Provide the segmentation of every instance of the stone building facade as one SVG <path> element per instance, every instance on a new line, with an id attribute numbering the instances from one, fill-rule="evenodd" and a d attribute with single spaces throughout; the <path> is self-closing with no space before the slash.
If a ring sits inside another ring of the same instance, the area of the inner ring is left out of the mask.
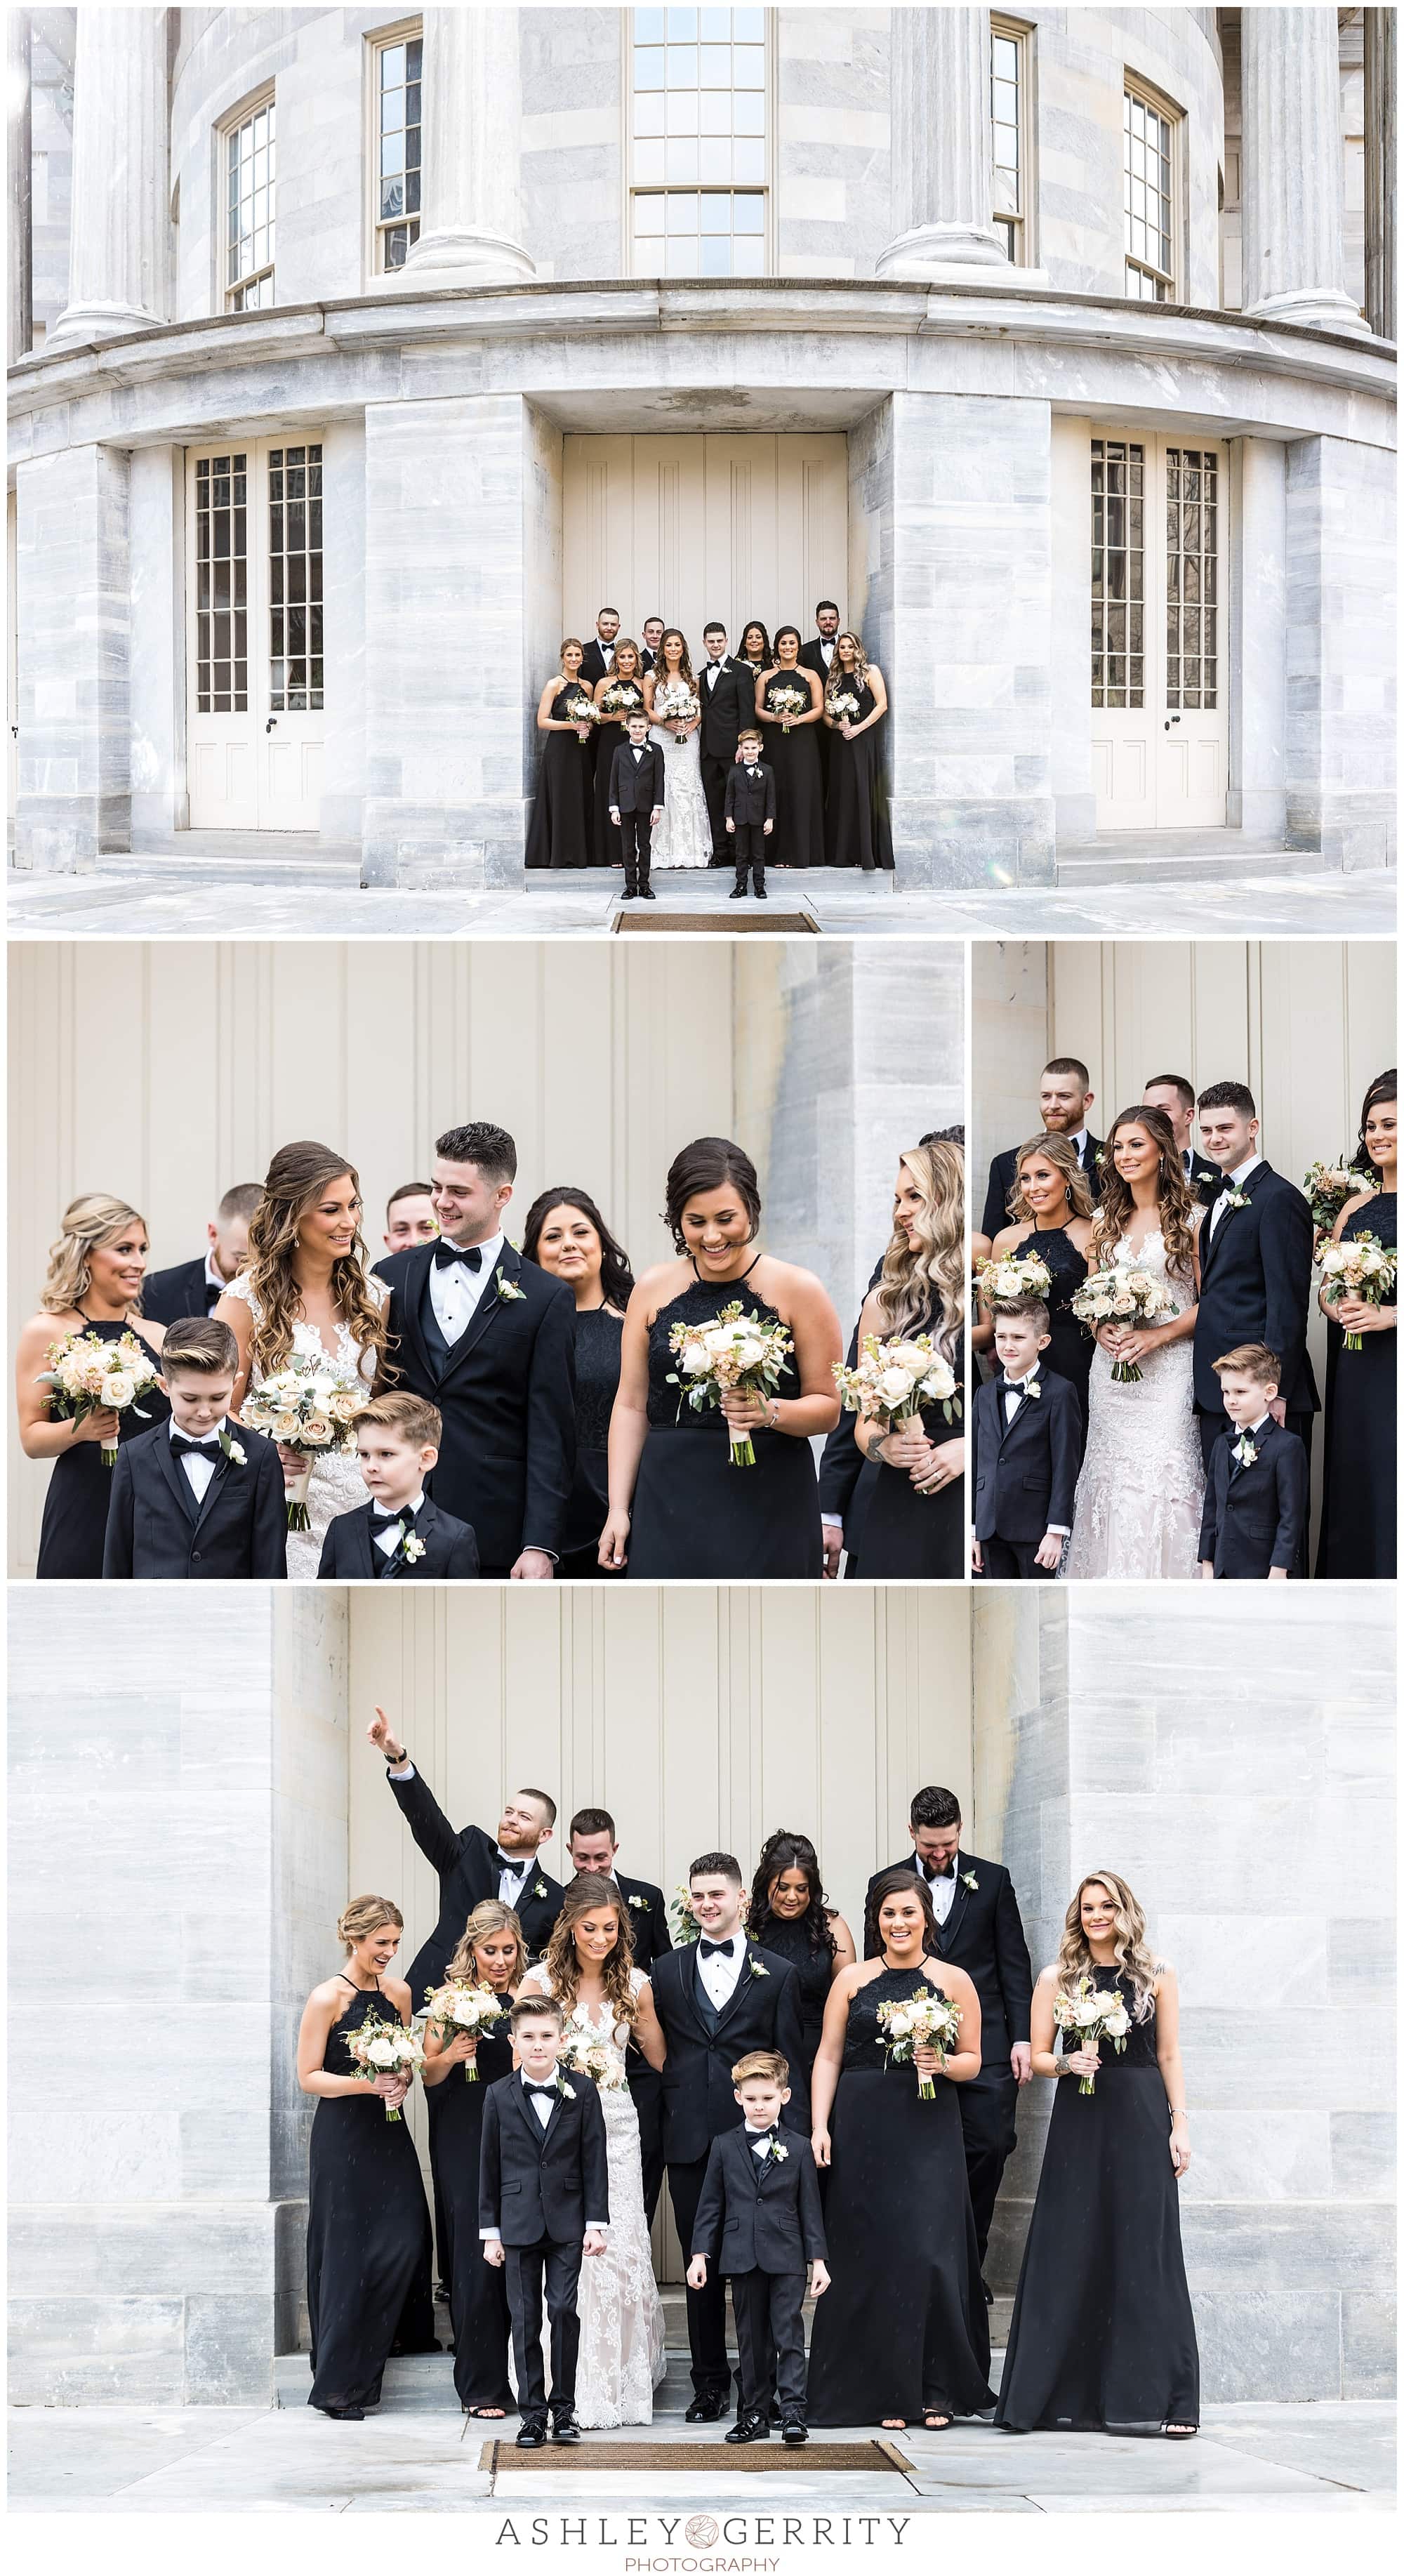
<path id="1" fill-rule="evenodd" d="M 1357 870 L 1386 863 L 1390 812 L 1393 13 L 1329 9 L 486 9 L 473 5 L 396 18 L 370 9 L 83 9 L 75 14 L 67 296 L 35 279 L 35 348 L 11 369 L 18 864 L 71 872 L 105 851 L 169 849 L 186 829 L 301 833 L 360 850 L 368 884 L 519 884 L 537 749 L 531 713 L 564 631 L 586 632 L 606 600 L 625 618 L 796 620 L 832 593 L 890 679 L 888 759 L 899 888 L 1051 883 L 1060 843 L 1206 827 Z"/>

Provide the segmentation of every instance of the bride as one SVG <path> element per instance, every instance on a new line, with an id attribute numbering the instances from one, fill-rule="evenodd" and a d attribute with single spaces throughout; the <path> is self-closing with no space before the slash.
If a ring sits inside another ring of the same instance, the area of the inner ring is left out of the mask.
<path id="1" fill-rule="evenodd" d="M 655 667 L 643 680 L 645 702 L 652 722 L 650 738 L 663 750 L 665 777 L 663 820 L 652 835 L 651 858 L 652 868 L 708 868 L 712 855 L 712 831 L 700 770 L 700 700 L 686 642 L 679 629 L 664 632 Z M 674 716 L 660 713 L 658 701 L 686 709 L 689 699 L 691 710 Z"/>
<path id="2" fill-rule="evenodd" d="M 1104 1151 L 1102 1192 L 1087 1250 L 1088 1273 L 1111 1267 L 1144 1269 L 1168 1287 L 1180 1310 L 1173 1320 L 1153 1326 L 1098 1325 L 1090 1379 L 1088 1438 L 1063 1573 L 1066 1578 L 1190 1579 L 1197 1573 L 1204 1473 L 1193 1399 L 1193 1335 L 1199 1276 L 1198 1238 L 1205 1211 L 1191 1198 L 1174 1132 L 1162 1110 L 1141 1106 L 1121 1113 L 1111 1127 Z M 1116 1360 L 1137 1363 L 1141 1378 L 1121 1383 L 1112 1374 Z"/>
<path id="3" fill-rule="evenodd" d="M 214 1311 L 234 1331 L 240 1352 L 232 1409 L 236 1416 L 247 1385 L 257 1386 L 295 1357 L 312 1359 L 336 1383 L 362 1387 L 368 1400 L 387 1337 L 385 1315 L 390 1290 L 367 1270 L 360 1228 L 362 1205 L 358 1176 L 343 1156 L 318 1143 L 302 1140 L 275 1153 L 250 1225 L 247 1268 L 228 1287 Z M 288 1535 L 287 1569 L 290 1580 L 316 1580 L 324 1536 L 332 1518 L 363 1504 L 366 1492 L 356 1457 L 329 1452 L 314 1455 L 305 1502 L 311 1527 Z M 291 1489 L 308 1470 L 308 1456 L 282 1448 L 285 1481 Z"/>
<path id="4" fill-rule="evenodd" d="M 586 1871 L 566 1886 L 562 1909 L 541 1962 L 527 1973 L 519 1992 L 524 1997 L 535 1991 L 556 1997 L 565 2010 L 567 2053 L 572 2036 L 603 2044 L 609 2077 L 599 2088 L 607 2135 L 610 2220 L 606 2253 L 582 2267 L 579 2295 L 580 2338 L 576 2398 L 576 2419 L 585 2430 L 652 2423 L 654 2389 L 661 2384 L 666 2368 L 663 2309 L 654 2277 L 643 2193 L 638 2119 L 625 2078 L 625 2050 L 632 2034 L 651 2067 L 661 2068 L 667 2053 L 646 1976 L 631 1966 L 632 1934 L 620 1891 L 612 1880 Z"/>

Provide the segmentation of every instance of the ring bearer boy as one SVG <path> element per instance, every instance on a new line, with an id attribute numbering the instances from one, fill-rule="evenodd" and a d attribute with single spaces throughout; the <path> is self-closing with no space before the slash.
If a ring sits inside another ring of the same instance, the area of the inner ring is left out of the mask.
<path id="1" fill-rule="evenodd" d="M 1056 1575 L 1072 1524 L 1081 1449 L 1080 1407 L 1072 1382 L 1040 1367 L 1040 1355 L 1050 1341 L 1048 1308 L 1040 1300 L 1028 1299 L 998 1309 L 995 1319 L 995 1350 L 1004 1372 L 979 1386 L 973 1405 L 975 1570 L 995 1580 L 1045 1579 Z"/>
<path id="2" fill-rule="evenodd" d="M 724 790 L 725 828 L 730 838 L 736 873 L 731 900 L 745 897 L 749 867 L 756 898 L 767 899 L 764 869 L 766 839 L 773 833 L 776 813 L 775 771 L 761 759 L 761 735 L 756 727 L 745 727 L 739 737 L 739 762 L 729 771 Z"/>
<path id="3" fill-rule="evenodd" d="M 609 2219 L 607 2140 L 603 2115 L 593 2078 L 558 2068 L 565 2016 L 554 1998 L 519 1997 L 511 2012 L 511 2031 L 519 2062 L 514 2072 L 490 2086 L 484 2105 L 479 2188 L 480 2233 L 486 2262 L 505 2270 L 521 2425 L 516 2447 L 540 2448 L 546 2441 L 547 2403 L 542 2346 L 543 2283 L 551 2346 L 550 2417 L 556 2442 L 579 2440 L 574 2407 L 579 2338 L 578 2291 L 582 2260 L 605 2252 Z"/>
<path id="4" fill-rule="evenodd" d="M 710 2261 L 730 2280 L 741 2381 L 737 2423 L 724 2437 L 729 2445 L 768 2439 L 773 2400 L 778 2394 L 783 2443 L 795 2447 L 807 2441 L 803 2308 L 810 2262 L 816 2299 L 830 2286 L 818 2180 L 811 2141 L 800 2131 L 779 2128 L 780 2114 L 790 2099 L 788 2062 L 777 2052 L 754 2050 L 731 2068 L 743 2124 L 713 2139 L 693 2227 L 688 2286 L 704 2290 Z"/>
<path id="5" fill-rule="evenodd" d="M 1200 1568 L 1203 1579 L 1287 1579 L 1297 1570 L 1309 1492 L 1309 1463 L 1302 1438 L 1275 1421 L 1269 1408 L 1279 1392 L 1280 1364 L 1265 1344 L 1244 1344 L 1212 1362 L 1222 1390 L 1224 1408 L 1237 1438 L 1219 1438 L 1209 1453 L 1200 1541 Z"/>

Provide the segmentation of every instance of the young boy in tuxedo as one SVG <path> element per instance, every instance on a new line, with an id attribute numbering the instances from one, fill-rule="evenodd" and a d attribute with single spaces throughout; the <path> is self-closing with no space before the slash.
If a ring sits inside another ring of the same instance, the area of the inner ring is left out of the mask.
<path id="1" fill-rule="evenodd" d="M 513 2004 L 510 2030 L 519 2061 L 517 2069 L 491 2086 L 484 2101 L 478 2215 L 485 2261 L 505 2270 L 521 2425 L 516 2447 L 541 2448 L 546 2441 L 547 2403 L 541 2341 L 543 2279 L 551 2337 L 551 2421 L 556 2442 L 579 2440 L 574 2408 L 579 2332 L 577 2297 L 582 2260 L 605 2252 L 609 2217 L 607 2145 L 603 2114 L 593 2079 L 557 2067 L 565 2019 L 555 1999 L 528 1995 Z"/>
<path id="2" fill-rule="evenodd" d="M 1039 1368 L 1040 1355 L 1051 1339 L 1047 1306 L 1029 1298 L 996 1313 L 995 1348 L 1003 1373 L 978 1387 L 972 1413 L 975 1453 L 973 1568 L 994 1580 L 1046 1579 L 1056 1575 L 1071 1527 L 1080 1453 L 1080 1409 L 1072 1382 Z"/>
<path id="3" fill-rule="evenodd" d="M 687 2282 L 696 2291 L 705 2288 L 709 2260 L 731 2281 L 741 2381 L 737 2421 L 723 2438 L 730 2445 L 768 2439 L 773 2398 L 778 2393 L 783 2441 L 788 2447 L 806 2443 L 806 2362 L 802 2315 L 809 2263 L 816 2299 L 830 2286 L 818 2178 L 810 2140 L 799 2130 L 779 2128 L 780 2113 L 791 2098 L 787 2060 L 775 2051 L 750 2051 L 731 2070 L 744 2125 L 714 2137 L 696 2213 Z"/>
<path id="4" fill-rule="evenodd" d="M 724 794 L 725 830 L 731 838 L 736 872 L 731 900 L 745 897 L 749 865 L 756 898 L 767 899 L 764 869 L 765 840 L 773 833 L 776 809 L 774 770 L 761 759 L 761 734 L 756 727 L 743 727 L 738 739 L 739 761 L 728 773 Z"/>
<path id="5" fill-rule="evenodd" d="M 439 1509 L 424 1491 L 424 1480 L 437 1462 L 443 1422 L 436 1406 L 409 1391 L 378 1396 L 355 1420 L 359 1464 L 370 1498 L 366 1505 L 333 1518 L 324 1540 L 318 1580 L 473 1579 L 479 1574 L 479 1554 L 472 1526 Z"/>
<path id="6" fill-rule="evenodd" d="M 610 819 L 621 832 L 625 875 L 624 898 L 656 899 L 650 884 L 651 831 L 662 819 L 664 800 L 664 753 L 649 741 L 649 717 L 640 709 L 627 717 L 627 741 L 619 743 L 613 752 L 609 788 Z"/>
<path id="7" fill-rule="evenodd" d="M 171 1418 L 122 1446 L 112 1476 L 103 1562 L 103 1579 L 286 1579 L 286 1498 L 281 1462 L 274 1443 L 227 1420 L 238 1371 L 238 1345 L 228 1325 L 204 1315 L 172 1322 L 165 1331 L 159 1383 L 170 1401 Z"/>
<path id="8" fill-rule="evenodd" d="M 1220 1437 L 1209 1454 L 1200 1542 L 1200 1570 L 1203 1579 L 1289 1579 L 1298 1561 L 1309 1494 L 1309 1462 L 1302 1438 L 1274 1421 L 1270 1408 L 1279 1391 L 1280 1366 L 1276 1355 L 1263 1344 L 1244 1344 L 1213 1361 L 1225 1410 L 1239 1437 Z"/>

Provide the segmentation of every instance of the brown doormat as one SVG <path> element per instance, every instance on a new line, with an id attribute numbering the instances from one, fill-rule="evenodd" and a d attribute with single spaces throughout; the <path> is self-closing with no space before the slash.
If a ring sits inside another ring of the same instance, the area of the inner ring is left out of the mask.
<path id="1" fill-rule="evenodd" d="M 493 2473 L 565 2471 L 575 2475 L 583 2471 L 648 2474 L 658 2476 L 800 2471 L 806 2474 L 913 2474 L 914 2466 L 891 2441 L 828 2443 L 812 2439 L 808 2444 L 787 2449 L 777 2438 L 765 2443 L 731 2446 L 718 2442 L 593 2441 L 586 2438 L 575 2444 L 548 2444 L 544 2449 L 519 2451 L 513 2442 L 490 2441 L 483 2444 L 478 2470 Z"/>
<path id="2" fill-rule="evenodd" d="M 768 935 L 822 935 L 817 922 L 809 914 L 782 912 L 764 915 L 754 911 L 731 916 L 715 912 L 641 912 L 630 906 L 616 914 L 612 927 L 615 933 L 698 933 L 736 936 L 756 932 Z"/>

